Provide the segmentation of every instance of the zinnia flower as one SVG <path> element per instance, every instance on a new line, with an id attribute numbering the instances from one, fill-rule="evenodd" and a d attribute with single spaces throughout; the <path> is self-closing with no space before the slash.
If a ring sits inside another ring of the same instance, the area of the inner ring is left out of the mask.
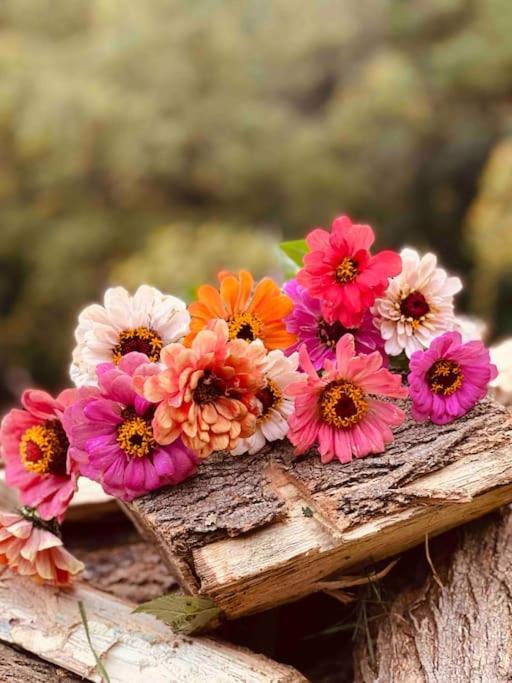
<path id="1" fill-rule="evenodd" d="M 52 525 L 43 523 L 37 515 L 34 510 L 24 508 L 21 515 L 0 511 L 0 565 L 7 565 L 11 571 L 21 576 L 28 576 L 40 583 L 46 583 L 56 586 L 66 586 L 70 584 L 76 575 L 83 571 L 84 565 L 65 549 L 61 539 L 51 531 Z"/>
<path id="2" fill-rule="evenodd" d="M 75 333 L 77 345 L 73 352 L 73 361 L 70 371 L 71 378 L 76 386 L 95 385 L 97 381 L 96 366 L 101 363 L 108 362 L 119 363 L 122 357 L 128 353 L 135 351 L 144 353 L 152 363 L 159 361 L 161 349 L 167 344 L 179 340 L 188 333 L 190 317 L 185 303 L 176 297 L 162 294 L 159 290 L 147 285 L 141 285 L 133 297 L 122 287 L 107 289 L 104 296 L 104 306 L 94 304 L 85 308 L 79 316 L 79 323 Z"/>
<path id="3" fill-rule="evenodd" d="M 206 457 L 215 450 L 233 450 L 237 446 L 239 439 L 249 437 L 254 433 L 261 406 L 255 395 L 264 385 L 262 366 L 266 351 L 260 341 L 249 343 L 241 339 L 229 339 L 228 324 L 222 320 L 216 320 L 206 329 L 200 331 L 192 342 L 190 349 L 178 344 L 171 344 L 163 349 L 161 358 L 166 368 L 161 372 L 148 377 L 136 376 L 136 386 L 147 400 L 158 403 L 153 422 L 155 437 L 158 443 L 169 444 L 181 437 L 186 445 L 201 457 Z"/>
<path id="4" fill-rule="evenodd" d="M 287 394 L 295 397 L 295 409 L 290 419 L 288 438 L 296 447 L 297 454 L 304 453 L 317 441 L 322 462 L 327 463 L 336 457 L 343 463 L 349 462 L 354 457 L 360 458 L 372 453 L 380 453 L 394 440 L 390 427 L 400 425 L 405 419 L 405 412 L 392 403 L 379 400 L 375 395 L 385 398 L 405 398 L 409 392 L 401 383 L 401 378 L 382 367 L 382 356 L 377 352 L 367 355 L 355 355 L 355 346 L 353 336 L 346 334 L 336 345 L 336 362 L 326 360 L 324 365 L 325 373 L 319 378 L 304 344 L 300 350 L 300 364 L 307 374 L 305 379 L 288 386 Z"/>
<path id="5" fill-rule="evenodd" d="M 133 378 L 135 372 L 150 373 L 159 371 L 157 366 L 149 364 L 146 356 L 135 351 L 121 358 L 118 365 L 111 363 L 102 364 L 97 367 L 99 388 L 82 388 L 79 392 L 79 399 L 65 411 L 63 422 L 70 441 L 70 456 L 78 463 L 81 474 L 100 483 L 106 492 L 125 501 L 129 501 L 150 491 L 168 485 L 178 484 L 196 470 L 196 458 L 179 440 L 170 445 L 164 446 L 158 445 L 153 434 L 152 421 L 155 407 L 135 392 Z"/>
<path id="6" fill-rule="evenodd" d="M 339 321 L 347 328 L 358 327 L 363 314 L 387 288 L 389 278 L 398 274 L 402 268 L 399 255 L 392 251 L 383 251 L 373 256 L 369 251 L 376 237 L 370 226 L 355 224 L 345 215 L 335 219 L 330 233 L 323 229 L 317 227 L 305 238 L 310 251 L 304 258 L 304 268 L 297 273 L 297 282 L 307 289 L 310 295 L 321 300 L 323 316 L 330 322 Z"/>
<path id="7" fill-rule="evenodd" d="M 288 357 L 280 350 L 273 350 L 266 356 L 263 366 L 265 385 L 255 394 L 262 406 L 262 411 L 257 421 L 256 430 L 252 436 L 241 440 L 236 448 L 232 451 L 232 455 L 239 455 L 247 452 L 253 454 L 261 450 L 267 442 L 277 441 L 285 438 L 288 432 L 288 419 L 293 411 L 293 400 L 286 396 L 287 387 L 301 378 L 302 374 L 297 371 L 299 359 L 297 352 Z"/>
<path id="8" fill-rule="evenodd" d="M 429 253 L 420 258 L 419 254 L 411 249 L 404 249 L 401 253 L 403 268 L 400 275 L 392 279 L 384 296 L 376 301 L 374 308 L 375 322 L 385 340 L 385 351 L 392 356 L 400 355 L 404 350 L 409 359 L 415 351 L 426 348 L 432 339 L 447 331 L 452 330 L 455 324 L 454 307 L 454 295 L 462 289 L 462 283 L 458 277 L 449 277 L 443 269 L 437 267 L 437 257 L 433 254 Z"/>
<path id="9" fill-rule="evenodd" d="M 208 284 L 198 288 L 198 300 L 189 306 L 189 311 L 192 317 L 190 326 L 191 332 L 186 341 L 189 346 L 200 330 L 204 329 L 211 320 L 222 319 L 228 323 L 230 339 L 238 338 L 249 342 L 260 339 L 268 350 L 280 348 L 285 349 L 295 341 L 295 336 L 287 331 L 283 318 L 291 312 L 293 305 L 289 297 L 282 293 L 276 283 L 271 278 L 264 278 L 254 288 L 254 281 L 251 273 L 241 270 L 237 279 L 235 275 L 225 272 L 219 273 L 220 291 Z"/>
<path id="10" fill-rule="evenodd" d="M 323 316 L 321 309 L 321 301 L 309 295 L 306 289 L 300 286 L 295 278 L 284 285 L 284 290 L 292 300 L 294 304 L 294 308 L 284 321 L 289 331 L 297 336 L 298 341 L 286 350 L 287 354 L 293 353 L 305 344 L 312 363 L 318 371 L 322 368 L 325 359 L 334 360 L 336 344 L 343 335 L 349 333 L 354 337 L 356 354 L 368 354 L 378 350 L 383 358 L 383 363 L 386 367 L 388 363 L 387 357 L 384 352 L 384 342 L 379 332 L 374 325 L 372 316 L 369 311 L 365 312 L 359 327 L 348 329 L 340 321 L 328 322 Z"/>
<path id="11" fill-rule="evenodd" d="M 489 382 L 497 377 L 497 367 L 491 363 L 488 349 L 479 341 L 463 342 L 461 334 L 457 332 L 448 332 L 436 338 L 426 351 L 418 351 L 412 355 L 410 362 L 410 373 L 408 377 L 412 402 L 412 413 L 414 418 L 420 422 L 429 419 L 436 424 L 446 424 L 464 415 L 486 396 Z"/>
<path id="12" fill-rule="evenodd" d="M 20 500 L 23 504 L 37 509 L 43 519 L 57 518 L 61 521 L 77 488 L 78 469 L 68 457 L 69 443 L 61 422 L 62 415 L 66 407 L 72 403 L 76 395 L 76 389 L 62 391 L 55 399 L 46 392 L 38 390 L 28 390 L 23 393 L 21 400 L 24 409 L 13 409 L 2 420 L 0 431 L 1 454 L 5 464 L 6 485 L 19 489 Z"/>

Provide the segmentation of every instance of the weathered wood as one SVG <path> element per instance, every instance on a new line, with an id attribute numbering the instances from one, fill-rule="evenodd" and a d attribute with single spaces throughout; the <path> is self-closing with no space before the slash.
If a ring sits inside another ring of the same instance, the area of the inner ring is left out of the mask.
<path id="1" fill-rule="evenodd" d="M 0 574 L 0 640 L 16 645 L 27 651 L 92 681 L 101 681 L 95 669 L 95 660 L 87 643 L 85 631 L 78 610 L 78 601 L 82 601 L 86 612 L 92 640 L 96 651 L 101 658 L 113 683 L 141 683 L 149 680 L 153 683 L 192 683 L 209 680 L 228 683 L 280 681 L 289 683 L 303 681 L 303 677 L 295 670 L 248 651 L 207 637 L 187 638 L 175 634 L 166 626 L 149 615 L 133 614 L 133 604 L 121 601 L 84 585 L 65 591 L 37 585 L 30 580 L 12 576 L 7 569 Z"/>
<path id="2" fill-rule="evenodd" d="M 0 642 L 0 681 L 3 683 L 77 683 L 82 679 L 58 667 L 43 661 L 36 657 Z"/>
<path id="3" fill-rule="evenodd" d="M 81 478 L 79 482 L 79 488 L 74 497 L 66 514 L 66 521 L 79 521 L 85 519 L 95 519 L 101 517 L 114 511 L 118 508 L 117 501 L 112 497 L 105 493 L 99 484 L 85 478 Z M 19 505 L 19 501 L 17 495 L 17 491 L 5 483 L 5 472 L 3 468 L 0 468 L 0 509 L 13 509 Z"/>
<path id="4" fill-rule="evenodd" d="M 512 680 L 512 574 L 510 570 L 512 562 L 512 509 L 506 508 L 500 514 L 475 522 L 464 529 L 462 539 L 441 579 L 430 576 L 421 587 L 404 590 L 390 607 L 388 616 L 378 624 L 370 657 L 365 638 L 356 650 L 354 660 L 357 683 L 501 683 Z"/>
<path id="5" fill-rule="evenodd" d="M 385 453 L 342 465 L 336 461 L 323 466 L 314 452 L 295 460 L 291 446 L 284 442 L 256 456 L 234 458 L 222 453 L 204 464 L 196 477 L 178 487 L 149 494 L 128 506 L 128 513 L 141 531 L 156 544 L 177 580 L 190 592 L 209 595 L 230 618 L 299 598 L 316 590 L 316 582 L 333 573 L 360 566 L 400 552 L 422 541 L 426 533 L 434 535 L 482 515 L 512 499 L 512 429 L 510 413 L 490 400 L 484 401 L 463 419 L 442 427 L 408 421 L 396 432 L 396 440 Z"/>

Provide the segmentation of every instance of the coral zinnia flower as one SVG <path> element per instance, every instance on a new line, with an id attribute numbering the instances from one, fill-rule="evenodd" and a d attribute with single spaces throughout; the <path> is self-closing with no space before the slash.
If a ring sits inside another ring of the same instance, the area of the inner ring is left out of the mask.
<path id="1" fill-rule="evenodd" d="M 132 297 L 123 287 L 108 288 L 104 296 L 104 306 L 94 304 L 85 308 L 79 316 L 79 323 L 75 333 L 77 345 L 73 352 L 73 362 L 70 369 L 71 378 L 76 386 L 97 385 L 96 366 L 105 362 L 119 363 L 122 357 L 128 353 L 136 351 L 145 354 L 151 362 L 159 362 L 161 349 L 167 344 L 179 340 L 188 333 L 190 317 L 184 302 L 173 296 L 163 294 L 158 290 L 147 285 L 141 285 Z"/>
<path id="2" fill-rule="evenodd" d="M 158 403 L 153 422 L 154 434 L 158 443 L 168 444 L 181 437 L 186 445 L 203 458 L 216 450 L 232 450 L 237 446 L 239 439 L 248 437 L 254 433 L 261 406 L 255 395 L 264 385 L 262 366 L 265 356 L 265 350 L 260 340 L 249 343 L 241 339 L 229 339 L 228 324 L 222 320 L 211 321 L 208 328 L 200 331 L 193 340 L 190 349 L 178 344 L 171 344 L 162 350 L 162 361 L 166 367 L 161 373 L 146 377 L 142 374 L 135 377 L 136 387 L 147 400 Z"/>
<path id="3" fill-rule="evenodd" d="M 403 268 L 400 275 L 392 279 L 384 296 L 376 301 L 374 309 L 375 323 L 386 341 L 384 350 L 391 355 L 398 355 L 404 350 L 409 359 L 413 353 L 428 346 L 431 340 L 442 333 L 454 329 L 455 322 L 453 296 L 462 289 L 462 283 L 458 277 L 449 277 L 443 269 L 437 267 L 437 257 L 433 254 L 429 253 L 420 258 L 419 254 L 411 249 L 404 249 L 401 253 Z"/>
<path id="4" fill-rule="evenodd" d="M 230 339 L 241 339 L 251 342 L 259 338 L 268 350 L 280 348 L 285 349 L 295 341 L 295 336 L 287 331 L 283 319 L 291 312 L 293 305 L 289 297 L 282 293 L 276 283 L 269 278 L 264 278 L 254 288 L 254 281 L 251 273 L 241 270 L 238 277 L 227 272 L 219 272 L 220 290 L 210 285 L 204 285 L 198 288 L 198 300 L 188 307 L 192 318 L 190 326 L 191 332 L 185 341 L 188 346 L 195 337 L 212 319 L 224 319 L 228 324 Z"/>
<path id="5" fill-rule="evenodd" d="M 21 400 L 24 410 L 14 408 L 3 418 L 0 429 L 0 441 L 2 457 L 5 463 L 6 484 L 19 489 L 21 503 L 36 509 L 43 519 L 57 518 L 61 521 L 77 488 L 78 469 L 68 456 L 69 443 L 61 422 L 62 415 L 66 407 L 72 403 L 76 396 L 76 389 L 62 391 L 55 399 L 46 392 L 38 390 L 28 390 L 23 393 Z"/>
<path id="6" fill-rule="evenodd" d="M 288 419 L 293 411 L 293 400 L 286 396 L 287 387 L 301 378 L 302 374 L 297 371 L 299 361 L 298 352 L 286 357 L 282 351 L 277 349 L 268 353 L 263 364 L 263 369 L 265 384 L 256 395 L 262 406 L 262 412 L 257 421 L 256 430 L 252 436 L 241 440 L 236 448 L 232 451 L 232 455 L 239 455 L 247 452 L 253 454 L 261 450 L 267 442 L 284 439 L 288 432 Z"/>
<path id="7" fill-rule="evenodd" d="M 372 316 L 369 311 L 365 312 L 358 328 L 347 329 L 340 321 L 329 322 L 323 317 L 321 309 L 321 301 L 310 296 L 306 289 L 300 286 L 294 278 L 284 285 L 284 290 L 290 297 L 294 304 L 294 309 L 285 320 L 288 330 L 297 335 L 298 341 L 286 350 L 287 354 L 293 353 L 305 344 L 314 367 L 319 371 L 322 367 L 325 359 L 334 360 L 336 344 L 343 335 L 349 333 L 354 337 L 356 354 L 368 354 L 378 350 L 383 358 L 383 364 L 387 366 L 388 360 L 384 350 L 384 342 L 379 332 L 374 325 Z"/>
<path id="8" fill-rule="evenodd" d="M 355 356 L 354 338 L 346 334 L 336 345 L 336 363 L 326 359 L 324 366 L 325 373 L 319 378 L 305 346 L 300 349 L 300 364 L 307 373 L 306 379 L 289 385 L 287 393 L 295 397 L 295 410 L 289 421 L 288 439 L 297 447 L 296 453 L 304 453 L 317 441 L 322 462 L 327 463 L 336 457 L 342 462 L 348 462 L 354 457 L 363 457 L 371 453 L 380 453 L 394 440 L 390 427 L 399 425 L 405 420 L 405 412 L 391 403 L 379 400 L 373 396 L 404 398 L 408 395 L 408 389 L 402 386 L 400 376 L 394 375 L 382 366 L 382 356 L 377 352 L 367 355 Z"/>
<path id="9" fill-rule="evenodd" d="M 340 216 L 333 221 L 331 233 L 318 227 L 308 234 L 306 241 L 310 251 L 304 258 L 304 268 L 297 273 L 297 282 L 307 289 L 310 295 L 321 300 L 323 316 L 330 322 L 339 321 L 347 328 L 358 327 L 363 314 L 387 288 L 389 278 L 398 274 L 402 268 L 399 255 L 392 251 L 383 251 L 373 256 L 369 251 L 376 237 L 370 226 L 366 225 L 353 224 L 348 216 Z"/>
<path id="10" fill-rule="evenodd" d="M 40 583 L 46 583 L 56 586 L 66 586 L 70 584 L 75 576 L 84 570 L 84 565 L 64 548 L 62 541 L 56 534 L 56 525 L 51 523 L 44 523 L 32 508 L 23 508 L 20 515 L 0 511 L 0 565 L 6 565 L 15 573 L 22 576 L 28 576 Z"/>
<path id="11" fill-rule="evenodd" d="M 112 363 L 100 364 L 97 369 L 99 388 L 82 388 L 79 392 L 79 399 L 64 412 L 63 421 L 70 443 L 70 457 L 78 463 L 81 474 L 101 484 L 106 492 L 123 500 L 129 501 L 148 492 L 165 486 L 177 484 L 196 471 L 196 457 L 178 440 L 170 445 L 162 446 L 157 443 L 153 434 L 152 421 L 154 413 L 154 405 L 145 400 L 134 391 L 133 378 L 135 372 L 158 373 L 158 367 L 149 363 L 145 355 L 133 352 L 123 357 L 118 365 Z"/>
<path id="12" fill-rule="evenodd" d="M 479 341 L 463 342 L 461 334 L 457 332 L 448 332 L 436 338 L 427 351 L 418 351 L 412 355 L 410 362 L 410 373 L 408 377 L 413 405 L 412 410 L 413 417 L 420 422 L 429 419 L 436 424 L 446 424 L 467 413 L 486 395 L 489 382 L 497 377 L 497 367 L 491 363 L 488 349 Z"/>

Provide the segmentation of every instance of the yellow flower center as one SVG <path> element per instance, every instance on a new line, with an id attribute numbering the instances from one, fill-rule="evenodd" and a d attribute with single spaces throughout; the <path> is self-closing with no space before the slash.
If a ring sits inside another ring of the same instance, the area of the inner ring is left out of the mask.
<path id="1" fill-rule="evenodd" d="M 279 407 L 283 399 L 283 395 L 280 389 L 276 385 L 275 383 L 268 379 L 265 387 L 255 394 L 262 404 L 262 412 L 258 420 L 260 422 L 264 421 L 271 409 L 275 409 Z"/>
<path id="2" fill-rule="evenodd" d="M 323 391 L 320 400 L 320 409 L 321 419 L 325 422 L 339 429 L 349 429 L 361 421 L 368 411 L 368 403 L 364 393 L 361 388 L 348 381 L 340 380 L 329 384 Z"/>
<path id="3" fill-rule="evenodd" d="M 131 352 L 138 352 L 143 353 L 148 357 L 151 362 L 157 362 L 160 357 L 160 353 L 163 346 L 163 340 L 154 330 L 146 327 L 139 327 L 125 330 L 119 334 L 118 343 L 112 350 L 112 356 L 114 363 L 118 364 L 123 356 Z"/>
<path id="4" fill-rule="evenodd" d="M 441 358 L 432 365 L 427 374 L 427 378 L 430 388 L 434 393 L 449 396 L 456 392 L 462 385 L 464 378 L 459 363 Z"/>
<path id="5" fill-rule="evenodd" d="M 343 284 L 350 283 L 357 277 L 358 273 L 358 264 L 352 259 L 346 256 L 337 267 L 335 276 L 338 283 Z"/>
<path id="6" fill-rule="evenodd" d="M 67 451 L 69 446 L 69 442 L 60 422 L 56 420 L 49 420 L 42 424 L 32 426 L 25 431 L 21 439 L 19 447 L 22 464 L 27 471 L 42 475 L 49 473 L 62 476 L 66 474 Z"/>
<path id="7" fill-rule="evenodd" d="M 153 435 L 153 431 L 150 419 L 139 416 L 130 411 L 124 413 L 125 421 L 117 428 L 117 442 L 124 452 L 129 456 L 143 458 L 149 456 L 157 446 L 156 442 Z"/>
<path id="8" fill-rule="evenodd" d="M 250 342 L 260 337 L 263 329 L 262 322 L 255 316 L 252 313 L 246 312 L 244 313 L 236 314 L 228 320 L 229 334 L 230 339 L 240 338 Z"/>

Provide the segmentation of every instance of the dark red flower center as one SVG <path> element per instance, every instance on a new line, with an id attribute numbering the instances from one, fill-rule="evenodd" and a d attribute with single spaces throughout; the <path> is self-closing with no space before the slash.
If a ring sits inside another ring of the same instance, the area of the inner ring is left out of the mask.
<path id="1" fill-rule="evenodd" d="M 19 447 L 21 460 L 26 470 L 40 475 L 51 474 L 62 476 L 66 475 L 67 455 L 69 441 L 59 420 L 47 420 L 42 424 L 34 425 L 26 430 L 21 438 Z"/>
<path id="2" fill-rule="evenodd" d="M 323 391 L 320 398 L 320 414 L 323 421 L 339 429 L 346 429 L 352 427 L 363 419 L 368 410 L 368 404 L 364 393 L 361 388 L 350 382 L 340 380 L 327 385 Z"/>
<path id="3" fill-rule="evenodd" d="M 113 348 L 112 353 L 113 360 L 117 365 L 121 358 L 131 352 L 137 352 L 145 354 L 151 362 L 155 362 L 159 360 L 160 356 L 160 352 L 163 346 L 163 339 L 153 330 L 146 327 L 140 327 L 133 329 L 127 329 L 120 333 L 117 345 Z"/>
<path id="4" fill-rule="evenodd" d="M 200 404 L 205 404 L 214 402 L 219 398 L 227 394 L 227 386 L 225 381 L 216 375 L 210 370 L 207 369 L 199 380 L 197 385 L 193 393 L 194 402 Z"/>
<path id="5" fill-rule="evenodd" d="M 425 316 L 430 312 L 430 308 L 424 296 L 419 292 L 412 292 L 407 297 L 402 300 L 400 307 L 401 314 L 407 318 L 411 318 L 417 320 Z"/>
<path id="6" fill-rule="evenodd" d="M 432 391 L 437 394 L 448 396 L 452 394 L 460 388 L 464 379 L 459 363 L 445 359 L 440 359 L 433 364 L 427 373 L 427 381 Z"/>
<path id="7" fill-rule="evenodd" d="M 122 412 L 123 422 L 117 428 L 117 443 L 126 454 L 130 457 L 137 457 L 141 458 L 149 456 L 154 451 L 157 446 L 153 433 L 152 424 L 152 417 L 154 410 L 143 416 L 138 415 L 132 408 L 127 408 Z"/>
<path id="8" fill-rule="evenodd" d="M 329 348 L 334 348 L 341 337 L 346 333 L 353 332 L 353 329 L 346 328 L 341 322 L 337 321 L 330 323 L 323 319 L 321 319 L 318 324 L 318 337 L 323 344 Z"/>
<path id="9" fill-rule="evenodd" d="M 270 380 L 267 380 L 265 387 L 258 391 L 256 395 L 262 405 L 262 412 L 260 418 L 265 417 L 272 408 L 276 408 L 281 402 L 282 398 L 282 393 L 278 387 Z"/>

